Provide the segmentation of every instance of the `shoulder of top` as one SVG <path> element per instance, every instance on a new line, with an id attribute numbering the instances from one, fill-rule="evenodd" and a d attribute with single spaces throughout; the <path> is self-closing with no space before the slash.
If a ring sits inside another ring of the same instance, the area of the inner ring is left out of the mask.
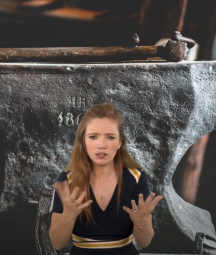
<path id="1" fill-rule="evenodd" d="M 129 171 L 135 179 L 138 184 L 141 175 L 141 171 L 137 169 L 133 168 L 128 168 Z"/>
<path id="2" fill-rule="evenodd" d="M 71 184 L 72 180 L 72 176 L 71 171 L 66 170 L 65 172 L 66 174 L 67 179 L 69 184 Z"/>

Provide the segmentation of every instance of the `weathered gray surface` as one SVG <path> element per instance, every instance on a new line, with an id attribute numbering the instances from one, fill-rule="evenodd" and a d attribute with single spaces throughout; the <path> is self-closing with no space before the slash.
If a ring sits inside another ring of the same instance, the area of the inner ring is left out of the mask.
<path id="1" fill-rule="evenodd" d="M 23 210 L 20 214 L 23 218 L 23 229 L 28 228 L 27 218 L 31 218 L 31 224 L 34 225 L 36 217 L 36 206 L 42 189 L 50 189 L 59 173 L 63 170 L 67 163 L 71 152 L 76 130 L 80 119 L 88 107 L 94 104 L 108 102 L 114 103 L 125 115 L 125 130 L 128 141 L 128 148 L 132 155 L 143 165 L 148 177 L 150 190 L 164 196 L 164 200 L 157 206 L 153 217 L 156 234 L 152 243 L 145 251 L 149 253 L 193 253 L 193 248 L 196 232 L 202 232 L 215 238 L 215 231 L 208 212 L 187 203 L 176 194 L 172 185 L 172 176 L 181 158 L 190 146 L 202 136 L 216 128 L 216 62 L 200 62 L 188 63 L 184 62 L 176 64 L 169 63 L 78 65 L 44 65 L 40 64 L 0 65 L 0 137 L 1 141 L 0 150 L 1 154 L 0 165 L 0 225 L 5 224 L 13 229 L 16 242 L 21 242 L 23 250 L 21 254 L 29 254 L 29 249 L 25 247 L 26 241 L 32 235 L 18 237 L 21 225 L 16 228 L 16 212 L 27 206 L 32 209 L 32 217 Z M 0 240 L 3 251 L 11 250 L 4 241 L 9 237 L 9 233 L 2 232 Z M 31 247 L 31 254 L 37 254 L 36 247 Z M 68 119 L 68 113 L 72 113 L 74 123 Z M 0 232 L 7 228 L 1 227 Z"/>

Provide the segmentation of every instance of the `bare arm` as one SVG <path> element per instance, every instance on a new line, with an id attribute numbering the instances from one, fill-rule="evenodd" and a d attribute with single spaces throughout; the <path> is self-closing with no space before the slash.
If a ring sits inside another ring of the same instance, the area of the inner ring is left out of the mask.
<path id="1" fill-rule="evenodd" d="M 133 229 L 133 233 L 135 240 L 139 246 L 144 248 L 148 246 L 150 243 L 154 235 L 154 231 L 152 225 L 152 216 L 150 215 L 146 221 L 144 221 L 142 226 L 136 226 L 134 225 Z"/>
<path id="2" fill-rule="evenodd" d="M 49 234 L 51 241 L 51 242 L 55 249 L 59 250 L 60 249 L 64 247 L 69 241 L 70 240 L 73 229 L 76 219 L 71 219 L 64 214 L 52 213 L 51 225 L 50 229 Z"/>
<path id="3" fill-rule="evenodd" d="M 62 248 L 67 244 L 71 237 L 75 222 L 77 217 L 82 211 L 85 207 L 89 206 L 92 202 L 92 200 L 86 201 L 88 202 L 82 203 L 82 202 L 86 195 L 85 191 L 82 192 L 78 198 L 77 197 L 79 192 L 79 188 L 77 187 L 76 186 L 70 195 L 70 189 L 67 181 L 63 181 L 65 182 L 57 182 L 55 186 L 55 188 L 61 200 L 63 207 L 63 212 L 62 214 L 54 213 L 52 214 L 51 225 L 49 233 L 52 245 L 57 249 L 61 249 Z"/>

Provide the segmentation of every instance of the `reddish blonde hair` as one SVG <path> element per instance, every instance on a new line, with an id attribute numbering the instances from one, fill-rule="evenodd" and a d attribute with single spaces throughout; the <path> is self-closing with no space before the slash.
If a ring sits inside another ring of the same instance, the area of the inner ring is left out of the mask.
<path id="1" fill-rule="evenodd" d="M 95 118 L 107 118 L 115 120 L 117 123 L 121 142 L 122 142 L 120 149 L 118 149 L 116 154 L 114 158 L 114 166 L 118 179 L 118 183 L 117 212 L 119 209 L 121 192 L 122 190 L 122 176 L 124 167 L 131 168 L 141 169 L 141 167 L 135 160 L 131 158 L 126 148 L 126 141 L 123 129 L 123 117 L 121 113 L 116 109 L 114 105 L 110 103 L 105 103 L 107 104 L 95 105 L 87 110 L 80 123 L 77 131 L 73 149 L 71 156 L 70 161 L 65 171 L 71 174 L 72 181 L 70 185 L 71 192 L 75 186 L 79 187 L 81 191 L 85 190 L 87 194 L 85 201 L 88 201 L 90 198 L 90 175 L 92 170 L 92 163 L 87 153 L 84 142 L 85 136 L 86 127 L 89 121 Z M 84 208 L 82 215 L 84 214 L 87 220 L 87 224 L 93 221 L 91 210 L 91 206 Z"/>

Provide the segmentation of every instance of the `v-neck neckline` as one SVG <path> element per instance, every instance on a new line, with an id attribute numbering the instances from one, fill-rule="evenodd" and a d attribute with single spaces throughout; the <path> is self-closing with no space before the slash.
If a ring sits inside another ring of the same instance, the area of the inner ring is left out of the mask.
<path id="1" fill-rule="evenodd" d="M 100 211 L 104 213 L 108 210 L 107 209 L 111 203 L 113 199 L 115 193 L 118 185 L 118 181 L 117 183 L 114 190 L 112 195 L 105 209 L 106 210 L 102 210 L 102 208 L 100 207 L 96 198 L 93 190 L 91 185 L 90 183 L 90 188 L 93 196 L 93 200 L 96 202 L 97 206 L 100 210 Z"/>

